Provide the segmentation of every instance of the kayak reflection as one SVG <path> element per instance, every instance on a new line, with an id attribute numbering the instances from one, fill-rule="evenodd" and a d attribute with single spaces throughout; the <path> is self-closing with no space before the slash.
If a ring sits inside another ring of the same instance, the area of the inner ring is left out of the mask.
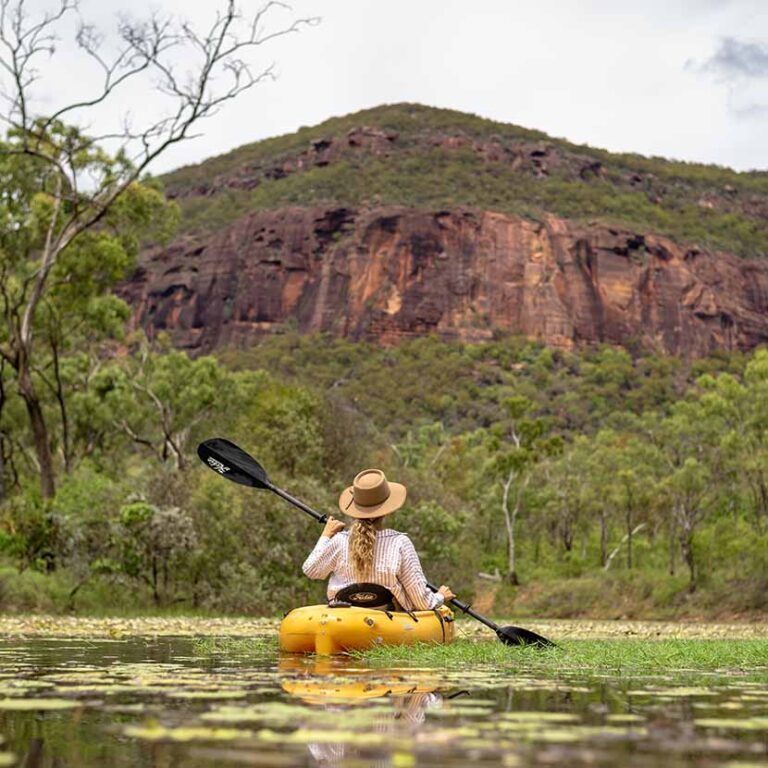
<path id="1" fill-rule="evenodd" d="M 327 711 L 335 724 L 354 719 L 359 728 L 359 716 L 367 710 L 369 714 L 364 731 L 358 731 L 364 744 L 354 744 L 355 739 L 327 741 L 319 740 L 308 743 L 308 749 L 316 765 L 329 766 L 356 764 L 364 757 L 366 765 L 386 767 L 397 763 L 397 744 L 412 737 L 425 720 L 427 710 L 441 708 L 445 697 L 438 689 L 438 681 L 433 670 L 374 670 L 335 659 L 298 659 L 294 657 L 282 659 L 278 667 L 282 675 L 281 686 L 287 694 L 300 698 L 303 702 Z M 368 738 L 372 735 L 383 736 L 381 740 Z"/>

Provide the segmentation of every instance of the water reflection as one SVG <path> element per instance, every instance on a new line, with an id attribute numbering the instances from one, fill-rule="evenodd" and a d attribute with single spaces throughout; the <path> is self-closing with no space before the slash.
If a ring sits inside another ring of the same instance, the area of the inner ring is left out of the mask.
<path id="1" fill-rule="evenodd" d="M 353 659 L 278 658 L 273 650 L 196 655 L 189 640 L 134 640 L 117 642 L 53 641 L 0 642 L 0 736 L 0 765 L 58 768 L 107 765 L 116 768 L 224 768 L 229 765 L 339 766 L 432 766 L 560 764 L 630 768 L 748 765 L 768 766 L 768 677 L 748 679 L 738 675 L 686 674 L 638 678 L 604 678 L 587 670 L 574 669 L 543 675 L 491 668 L 433 669 L 372 669 Z"/>
<path id="2" fill-rule="evenodd" d="M 417 671 L 406 679 L 394 674 L 389 680 L 365 667 L 357 667 L 347 661 L 328 659 L 316 659 L 285 656 L 280 660 L 279 669 L 283 676 L 282 689 L 290 695 L 328 714 L 328 720 L 343 726 L 347 714 L 361 703 L 385 698 L 390 708 L 377 710 L 369 724 L 369 733 L 381 735 L 387 744 L 414 738 L 416 732 L 425 722 L 427 710 L 440 708 L 445 698 L 438 690 L 438 680 L 432 671 Z M 402 758 L 389 747 L 379 750 L 364 750 L 345 741 L 309 742 L 307 747 L 315 765 L 335 768 L 366 756 L 366 765 L 388 768 Z"/>

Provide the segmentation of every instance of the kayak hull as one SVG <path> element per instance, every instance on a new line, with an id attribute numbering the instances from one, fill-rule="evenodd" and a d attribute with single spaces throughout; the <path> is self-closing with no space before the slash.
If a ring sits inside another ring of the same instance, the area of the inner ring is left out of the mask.
<path id="1" fill-rule="evenodd" d="M 454 638 L 453 613 L 444 605 L 436 611 L 416 611 L 413 616 L 403 612 L 386 612 L 378 610 L 354 607 L 342 607 L 332 608 L 325 605 L 313 605 L 298 608 L 289 612 L 281 623 L 279 633 L 279 644 L 282 651 L 293 653 L 313 653 L 328 655 L 355 650 L 364 650 L 380 645 L 406 645 L 419 642 L 450 643 Z"/>

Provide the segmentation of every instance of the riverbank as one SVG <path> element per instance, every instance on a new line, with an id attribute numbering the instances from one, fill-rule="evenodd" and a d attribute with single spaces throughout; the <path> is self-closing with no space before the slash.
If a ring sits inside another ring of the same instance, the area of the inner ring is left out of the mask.
<path id="1" fill-rule="evenodd" d="M 226 617 L 210 618 L 177 616 L 167 617 L 108 617 L 100 618 L 69 616 L 32 615 L 0 616 L 0 637 L 68 637 L 117 639 L 136 636 L 153 637 L 259 637 L 275 633 L 279 623 L 279 618 Z M 688 639 L 693 640 L 749 640 L 768 639 L 768 622 L 734 622 L 728 623 L 652 621 L 604 621 L 516 618 L 508 620 L 501 619 L 499 623 L 520 625 L 556 640 L 609 640 L 613 639 L 654 640 Z M 494 634 L 477 623 L 459 618 L 457 625 L 459 637 L 469 639 L 492 638 Z"/>

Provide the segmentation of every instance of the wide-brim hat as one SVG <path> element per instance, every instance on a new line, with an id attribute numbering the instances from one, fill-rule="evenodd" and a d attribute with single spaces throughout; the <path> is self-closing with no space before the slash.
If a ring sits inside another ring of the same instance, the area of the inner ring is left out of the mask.
<path id="1" fill-rule="evenodd" d="M 356 475 L 351 486 L 347 487 L 341 494 L 339 500 L 339 509 L 344 514 L 359 519 L 365 519 L 381 517 L 392 513 L 402 507 L 405 502 L 407 493 L 406 487 L 402 484 L 388 481 L 385 476 L 384 472 L 378 469 L 366 469 Z"/>

